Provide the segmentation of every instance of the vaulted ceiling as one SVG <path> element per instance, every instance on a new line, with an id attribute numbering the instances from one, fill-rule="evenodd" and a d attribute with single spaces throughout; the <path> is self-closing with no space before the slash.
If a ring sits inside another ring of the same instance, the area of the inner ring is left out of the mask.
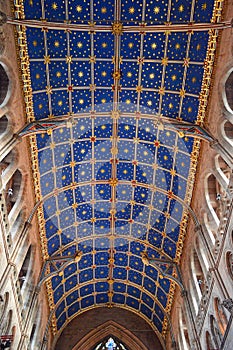
<path id="1" fill-rule="evenodd" d="M 193 23 L 213 23 L 220 20 L 221 6 L 213 0 L 115 0 L 24 0 L 14 13 L 17 18 L 31 20 L 31 26 L 26 28 L 18 26 L 18 42 L 24 87 L 29 77 L 32 90 L 24 88 L 27 121 L 49 118 L 55 121 L 64 116 L 72 116 L 70 123 L 31 138 L 32 156 L 37 200 L 43 199 L 43 207 L 39 212 L 41 243 L 44 257 L 71 256 L 78 251 L 82 252 L 81 261 L 69 263 L 63 272 L 53 277 L 48 287 L 50 307 L 56 309 L 53 324 L 55 333 L 63 329 L 67 322 L 83 311 L 100 306 L 117 306 L 137 312 L 164 336 L 167 329 L 167 315 L 171 309 L 174 287 L 167 278 L 162 278 L 155 267 L 142 264 L 141 253 L 146 251 L 150 258 L 168 258 L 179 263 L 188 220 L 183 203 L 190 203 L 198 153 L 199 142 L 191 138 L 180 138 L 172 125 L 174 120 L 197 124 L 203 122 L 214 55 L 210 47 L 216 38 L 217 32 L 208 30 L 196 31 L 191 28 Z M 23 67 L 25 54 L 30 65 Z M 183 31 L 181 24 L 191 26 Z"/>

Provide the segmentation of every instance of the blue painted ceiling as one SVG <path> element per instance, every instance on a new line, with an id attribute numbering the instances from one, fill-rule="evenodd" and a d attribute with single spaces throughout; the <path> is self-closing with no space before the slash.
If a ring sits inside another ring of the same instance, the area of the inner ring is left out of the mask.
<path id="1" fill-rule="evenodd" d="M 43 206 L 48 256 L 71 255 L 78 250 L 84 252 L 81 261 L 68 266 L 63 273 L 52 278 L 53 300 L 56 307 L 57 330 L 62 329 L 66 322 L 79 312 L 94 306 L 113 305 L 125 307 L 138 312 L 162 333 L 165 313 L 169 309 L 170 291 L 170 280 L 161 278 L 153 266 L 144 266 L 141 260 L 141 253 L 146 251 L 150 257 L 162 257 L 177 258 L 177 242 L 181 237 L 180 227 L 184 207 L 171 196 L 185 200 L 189 175 L 193 142 L 190 138 L 180 139 L 174 131 L 156 126 L 153 116 L 159 115 L 195 123 L 197 119 L 200 94 L 209 33 L 205 32 L 187 32 L 143 33 L 138 31 L 123 33 L 119 36 L 112 34 L 111 24 L 118 19 L 126 26 L 139 26 L 142 21 L 151 24 L 202 22 L 210 22 L 212 16 L 214 1 L 166 0 L 130 0 L 126 1 L 100 0 L 24 0 L 25 18 L 76 24 L 110 25 L 109 30 L 96 32 L 31 28 L 26 29 L 35 120 L 56 116 L 75 115 L 76 124 L 68 127 L 61 127 L 50 133 L 37 136 L 40 183 L 42 197 L 61 188 L 67 188 L 46 199 Z"/>

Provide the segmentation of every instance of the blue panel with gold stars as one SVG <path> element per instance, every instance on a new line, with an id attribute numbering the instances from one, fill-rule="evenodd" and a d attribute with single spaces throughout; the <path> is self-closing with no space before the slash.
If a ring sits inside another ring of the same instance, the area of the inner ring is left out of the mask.
<path id="1" fill-rule="evenodd" d="M 92 307 L 120 305 L 144 315 L 160 333 L 163 329 L 165 313 L 169 299 L 170 281 L 166 278 L 161 279 L 155 266 L 144 266 L 140 254 L 145 251 L 152 258 L 176 259 L 183 209 L 182 205 L 189 185 L 190 157 L 193 147 L 193 139 L 189 137 L 180 138 L 171 123 L 177 121 L 193 123 L 197 122 L 205 59 L 209 36 L 208 32 L 179 31 L 169 32 L 143 31 L 143 27 L 152 25 L 200 23 L 211 21 L 215 1 L 167 0 L 141 0 L 116 2 L 119 8 L 115 8 L 115 0 L 42 0 L 24 0 L 25 19 L 41 21 L 38 28 L 27 27 L 26 32 L 29 60 L 34 113 L 36 121 L 46 118 L 56 122 L 55 118 L 72 116 L 74 121 L 42 135 L 37 135 L 37 140 L 41 194 L 46 197 L 43 203 L 48 255 L 71 257 L 79 250 L 83 253 L 80 261 L 73 261 L 58 275 L 52 278 L 53 299 L 58 330 L 62 330 L 68 319 Z M 49 21 L 58 25 L 50 27 Z M 122 33 L 120 24 L 126 29 Z M 89 25 L 96 25 L 95 31 Z M 68 28 L 69 24 L 77 26 Z"/>

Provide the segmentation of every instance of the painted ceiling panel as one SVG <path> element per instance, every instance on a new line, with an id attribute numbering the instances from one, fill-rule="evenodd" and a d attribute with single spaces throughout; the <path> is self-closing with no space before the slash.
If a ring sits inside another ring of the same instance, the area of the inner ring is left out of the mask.
<path id="1" fill-rule="evenodd" d="M 71 256 L 78 251 L 82 252 L 81 261 L 71 263 L 62 273 L 51 278 L 52 306 L 55 311 L 54 332 L 61 330 L 76 314 L 97 306 L 119 306 L 135 310 L 164 335 L 167 327 L 166 317 L 169 312 L 174 287 L 168 278 L 162 278 L 155 266 L 146 266 L 142 261 L 141 253 L 146 251 L 149 257 L 179 261 L 184 232 L 180 229 L 185 225 L 184 203 L 189 203 L 191 197 L 187 195 L 187 189 L 193 187 L 191 182 L 194 139 L 186 137 L 181 139 L 171 126 L 173 121 L 199 123 L 200 96 L 210 32 L 182 31 L 178 28 L 175 32 L 166 29 L 166 25 L 216 21 L 213 15 L 214 0 L 204 1 L 181 0 L 177 1 L 145 0 L 130 1 L 24 0 L 22 18 L 41 21 L 34 27 L 27 27 L 26 34 L 35 120 L 49 119 L 56 121 L 60 118 L 71 116 L 73 121 L 36 137 L 41 198 L 43 202 L 44 225 L 46 238 L 41 244 L 49 257 Z M 144 26 L 163 24 L 164 29 L 160 32 L 155 29 L 143 31 Z M 73 24 L 77 27 L 64 27 Z"/>

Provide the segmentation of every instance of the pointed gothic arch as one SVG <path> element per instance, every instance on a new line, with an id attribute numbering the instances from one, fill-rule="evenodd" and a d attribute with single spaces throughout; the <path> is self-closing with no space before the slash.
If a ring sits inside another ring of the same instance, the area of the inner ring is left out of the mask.
<path id="1" fill-rule="evenodd" d="M 96 345 L 102 340 L 109 336 L 113 336 L 120 340 L 129 350 L 148 350 L 148 348 L 130 331 L 124 327 L 113 321 L 107 321 L 89 333 L 74 346 L 72 350 L 87 350 L 91 349 Z"/>

